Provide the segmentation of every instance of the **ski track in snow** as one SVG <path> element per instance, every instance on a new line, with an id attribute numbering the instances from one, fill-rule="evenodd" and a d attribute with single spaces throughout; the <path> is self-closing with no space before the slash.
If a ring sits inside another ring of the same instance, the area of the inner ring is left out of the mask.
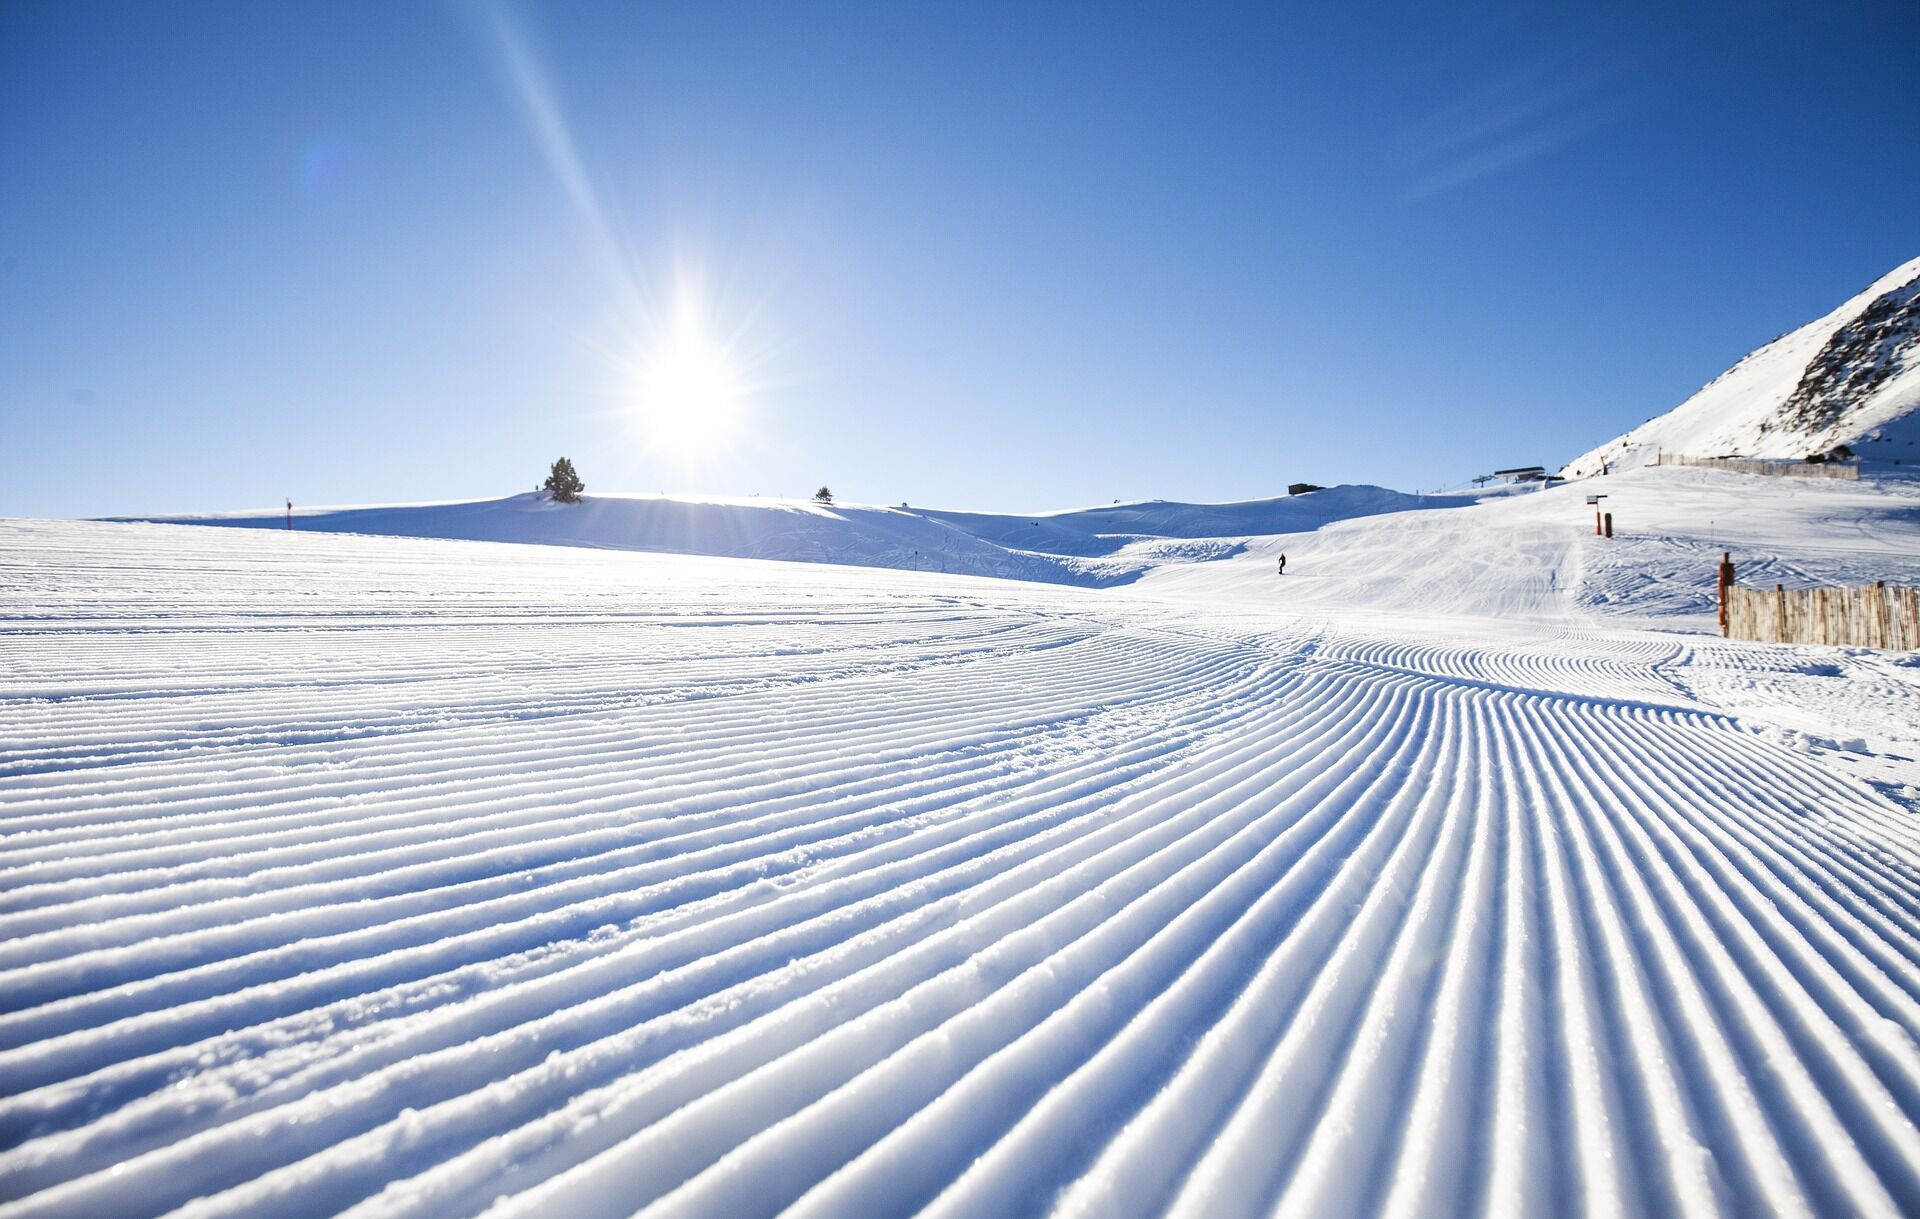
<path id="1" fill-rule="evenodd" d="M 0 523 L 0 1216 L 406 1216 L 1180 1214 L 1881 1214 L 1920 1210 L 1920 849 L 1902 808 L 1742 720 L 1703 694 L 1774 653 L 1549 613 L 1521 627 L 1392 621 L 910 574 L 479 544 L 102 524 Z"/>

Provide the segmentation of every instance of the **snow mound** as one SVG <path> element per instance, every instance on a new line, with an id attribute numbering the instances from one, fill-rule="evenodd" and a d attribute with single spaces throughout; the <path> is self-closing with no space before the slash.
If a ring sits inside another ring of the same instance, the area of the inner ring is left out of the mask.
<path id="1" fill-rule="evenodd" d="M 1754 351 L 1678 407 L 1568 462 L 1561 472 L 1575 476 L 1596 474 L 1605 462 L 1617 468 L 1649 463 L 1659 450 L 1686 455 L 1800 458 L 1846 444 L 1867 460 L 1920 464 L 1920 258 L 1894 270 L 1828 315 L 1800 327 Z"/>

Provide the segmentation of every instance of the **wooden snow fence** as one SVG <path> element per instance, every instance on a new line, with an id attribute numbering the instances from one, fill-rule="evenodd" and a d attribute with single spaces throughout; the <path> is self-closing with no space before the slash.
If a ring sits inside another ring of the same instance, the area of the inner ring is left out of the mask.
<path id="1" fill-rule="evenodd" d="M 1920 588 L 1890 586 L 1878 582 L 1864 587 L 1820 587 L 1789 590 L 1777 585 L 1769 591 L 1732 585 L 1725 590 L 1725 633 L 1730 638 L 1764 642 L 1854 646 L 1900 650 L 1920 649 Z"/>
<path id="2" fill-rule="evenodd" d="M 1790 476 L 1857 481 L 1861 475 L 1857 461 L 1815 461 L 1729 457 L 1694 457 L 1662 452 L 1656 456 L 1656 465 L 1723 469 L 1740 473 L 1776 476 Z"/>

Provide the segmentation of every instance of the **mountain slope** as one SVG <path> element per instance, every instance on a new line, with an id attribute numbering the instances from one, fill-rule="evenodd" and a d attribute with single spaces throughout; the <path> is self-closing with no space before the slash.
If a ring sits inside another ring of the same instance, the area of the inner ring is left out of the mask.
<path id="1" fill-rule="evenodd" d="M 1697 456 L 1728 455 L 1798 458 L 1845 443 L 1870 460 L 1920 462 L 1920 271 L 1920 258 L 1894 270 L 1834 311 L 1755 350 L 1678 407 L 1566 463 L 1563 474 L 1595 474 L 1604 462 L 1617 467 L 1650 463 L 1658 450 Z"/>

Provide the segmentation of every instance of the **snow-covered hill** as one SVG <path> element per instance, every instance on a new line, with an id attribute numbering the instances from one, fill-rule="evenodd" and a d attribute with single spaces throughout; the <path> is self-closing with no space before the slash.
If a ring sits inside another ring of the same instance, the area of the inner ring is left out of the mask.
<path id="1" fill-rule="evenodd" d="M 1300 496 L 1225 504 L 1150 501 L 1026 516 L 778 499 L 635 495 L 590 495 L 570 506 L 534 493 L 487 501 L 297 511 L 293 523 L 300 531 L 572 545 L 713 556 L 819 562 L 1097 586 L 1124 583 L 1161 564 L 1216 559 L 1236 552 L 1245 537 L 1314 530 L 1332 522 L 1407 510 L 1467 506 L 1471 498 L 1409 494 L 1372 486 L 1339 486 Z M 285 527 L 281 513 L 256 513 L 140 518 L 155 522 L 267 528 Z"/>
<path id="2" fill-rule="evenodd" d="M 1920 258 L 1890 272 L 1836 310 L 1757 349 L 1678 407 L 1568 462 L 1562 472 L 1574 476 L 1597 473 L 1605 462 L 1617 468 L 1647 463 L 1660 450 L 1692 456 L 1739 455 L 1798 459 L 1845 443 L 1870 462 L 1920 464 Z"/>

